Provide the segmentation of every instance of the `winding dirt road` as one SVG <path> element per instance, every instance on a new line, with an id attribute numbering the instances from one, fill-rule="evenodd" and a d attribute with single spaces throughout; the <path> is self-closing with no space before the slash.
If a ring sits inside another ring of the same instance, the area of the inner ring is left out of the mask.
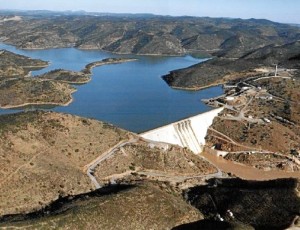
<path id="1" fill-rule="evenodd" d="M 215 173 L 208 174 L 188 175 L 189 176 L 181 175 L 177 175 L 173 173 L 168 173 L 151 170 L 136 171 L 132 171 L 111 176 L 111 178 L 121 178 L 130 174 L 133 172 L 139 175 L 143 175 L 145 176 L 158 178 L 162 178 L 166 181 L 173 183 L 186 181 L 186 180 L 203 178 L 204 179 L 208 179 L 216 177 L 220 178 L 223 177 L 223 173 L 215 164 L 211 162 L 207 159 L 201 156 L 199 157 L 213 165 L 216 169 Z M 95 168 L 101 164 L 105 160 L 113 155 L 117 150 L 124 151 L 123 147 L 127 145 L 135 143 L 139 141 L 139 138 L 133 138 L 131 139 L 122 141 L 117 144 L 111 148 L 107 151 L 98 156 L 95 160 L 84 166 L 83 170 L 89 177 L 92 183 L 96 189 L 103 187 L 97 180 L 94 174 Z M 154 142 L 143 139 L 146 143 L 150 144 L 161 145 L 166 145 L 166 143 Z"/>
<path id="2" fill-rule="evenodd" d="M 96 189 L 98 189 L 102 187 L 98 182 L 95 177 L 94 174 L 95 169 L 101 162 L 105 160 L 111 156 L 119 149 L 129 144 L 135 143 L 139 140 L 136 138 L 131 138 L 133 139 L 125 140 L 124 140 L 120 142 L 111 148 L 107 151 L 103 153 L 90 163 L 84 166 L 84 172 L 86 172 L 89 177 L 94 185 Z"/>

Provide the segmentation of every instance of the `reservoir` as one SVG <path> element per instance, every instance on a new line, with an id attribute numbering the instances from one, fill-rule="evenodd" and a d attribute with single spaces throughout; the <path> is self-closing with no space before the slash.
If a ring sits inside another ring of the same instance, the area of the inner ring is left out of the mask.
<path id="1" fill-rule="evenodd" d="M 117 126 L 133 132 L 139 133 L 189 117 L 213 109 L 201 102 L 201 99 L 213 97 L 222 94 L 222 88 L 218 86 L 196 91 L 177 90 L 171 88 L 163 81 L 161 77 L 173 70 L 190 66 L 205 60 L 197 59 L 190 56 L 176 57 L 147 56 L 125 55 L 121 55 L 95 50 L 79 50 L 74 48 L 70 48 L 39 50 L 19 50 L 14 47 L 0 43 L 0 49 L 4 49 L 33 58 L 41 59 L 47 61 L 51 61 L 49 67 L 32 73 L 34 76 L 58 68 L 77 71 L 83 69 L 86 64 L 106 58 L 113 57 L 129 57 L 138 59 L 137 61 L 97 67 L 93 69 L 92 80 L 87 84 L 74 86 L 78 89 L 73 95 L 74 100 L 70 105 L 65 107 L 59 106 L 51 108 L 46 108 L 58 112 L 63 112 L 104 121 L 111 123 Z M 11 113 L 17 112 L 22 110 L 6 110 L 0 109 L 0 114 Z"/>

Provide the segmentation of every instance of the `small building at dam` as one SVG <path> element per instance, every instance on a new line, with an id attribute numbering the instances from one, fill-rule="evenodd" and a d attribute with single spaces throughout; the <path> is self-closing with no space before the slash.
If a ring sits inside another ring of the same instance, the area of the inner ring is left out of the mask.
<path id="1" fill-rule="evenodd" d="M 213 120 L 224 108 L 219 108 L 195 116 L 172 123 L 168 125 L 157 128 L 140 134 L 140 136 L 151 141 L 162 142 L 177 145 L 188 148 L 196 154 L 201 153 L 205 144 L 205 137 L 207 133 L 208 127 L 212 125 Z"/>

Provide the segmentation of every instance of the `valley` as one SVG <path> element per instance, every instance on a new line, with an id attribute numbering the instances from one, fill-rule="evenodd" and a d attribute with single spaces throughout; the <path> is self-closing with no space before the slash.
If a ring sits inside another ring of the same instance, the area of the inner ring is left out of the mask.
<path id="1" fill-rule="evenodd" d="M 74 68 L 68 69 L 69 59 L 56 59 L 65 61 L 60 69 L 49 61 L 18 54 L 4 49 L 0 51 L 0 107 L 6 111 L 12 108 L 21 108 L 0 116 L 0 229 L 116 229 L 191 229 L 291 229 L 300 227 L 299 181 L 300 175 L 300 134 L 299 79 L 300 31 L 299 27 L 257 19 L 244 19 L 180 17 L 144 15 L 98 16 L 84 15 L 13 12 L 12 16 L 3 11 L 0 15 L 0 41 L 12 45 L 33 56 L 46 49 L 45 53 L 60 56 L 74 54 Z M 144 138 L 136 133 L 171 123 L 186 144 L 195 133 L 189 122 L 175 123 L 213 108 L 222 108 L 207 128 L 201 152 L 189 147 Z M 81 103 L 102 113 L 107 112 L 108 117 L 121 116 L 126 122 L 131 119 L 135 132 L 128 131 L 108 119 L 94 119 L 63 111 L 74 106 L 82 112 L 89 111 L 75 103 Z M 101 106 L 104 101 L 108 102 L 113 110 Z M 183 55 L 201 56 L 207 58 L 202 60 Z M 37 107 L 33 105 L 47 105 L 53 108 Z M 87 97 L 93 98 L 93 104 L 88 103 Z M 131 114 L 138 114 L 139 118 L 130 118 Z M 90 55 L 85 58 L 82 49 Z M 139 105 L 130 102 L 139 100 Z M 150 120 L 157 115 L 155 122 Z"/>

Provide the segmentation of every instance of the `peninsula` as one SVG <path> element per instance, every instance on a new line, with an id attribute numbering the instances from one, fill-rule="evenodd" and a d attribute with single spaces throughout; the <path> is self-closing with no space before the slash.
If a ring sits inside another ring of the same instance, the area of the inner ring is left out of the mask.
<path id="1" fill-rule="evenodd" d="M 0 50 L 0 80 L 3 80 L 3 78 L 14 78 L 23 77 L 27 75 L 33 70 L 38 70 L 47 67 L 49 63 L 45 61 L 34 59 L 21 55 L 16 54 L 8 51 L 6 50 Z"/>
<path id="2" fill-rule="evenodd" d="M 40 106 L 38 105 L 68 106 L 73 100 L 72 95 L 77 89 L 71 85 L 74 84 L 84 84 L 90 81 L 91 72 L 94 67 L 109 64 L 115 64 L 137 60 L 133 59 L 110 58 L 88 64 L 82 71 L 77 72 L 60 69 L 51 71 L 36 77 L 31 76 L 30 71 L 41 69 L 47 66 L 49 62 L 33 59 L 20 55 L 15 54 L 6 50 L 2 50 L 0 53 L 1 60 L 0 69 L 0 108 L 5 109 L 19 108 L 33 105 Z"/>
<path id="3" fill-rule="evenodd" d="M 131 61 L 135 61 L 138 59 L 118 58 L 107 58 L 100 61 L 93 62 L 86 65 L 84 69 L 78 72 L 61 69 L 57 69 L 38 76 L 38 78 L 45 80 L 53 80 L 65 83 L 72 84 L 83 84 L 88 83 L 91 79 L 92 69 L 99 66 L 111 64 L 116 64 L 123 63 Z"/>
<path id="4" fill-rule="evenodd" d="M 45 81 L 34 78 L 21 78 L 19 79 L 11 79 L 3 81 L 0 81 L 0 108 L 4 109 L 8 109 L 24 107 L 32 105 L 57 105 L 66 106 L 72 102 L 72 98 L 71 94 L 77 90 L 75 88 L 67 84 L 62 83 L 55 81 Z"/>

